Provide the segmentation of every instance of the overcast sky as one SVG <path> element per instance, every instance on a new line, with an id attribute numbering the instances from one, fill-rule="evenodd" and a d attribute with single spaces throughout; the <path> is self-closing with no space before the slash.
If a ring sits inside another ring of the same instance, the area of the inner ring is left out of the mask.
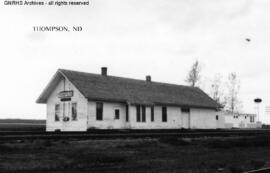
<path id="1" fill-rule="evenodd" d="M 270 19 L 269 0 L 148 0 L 90 0 L 90 6 L 82 7 L 62 7 L 4 6 L 2 1 L 0 7 L 0 77 L 1 81 L 0 118 L 46 118 L 46 106 L 42 104 L 36 104 L 35 101 L 54 74 L 58 68 L 77 70 L 94 73 L 100 73 L 100 66 L 107 66 L 109 75 L 121 76 L 142 79 L 150 73 L 152 80 L 178 84 L 185 84 L 185 79 L 190 66 L 197 58 L 202 64 L 202 80 L 206 83 L 216 74 L 220 73 L 225 80 L 229 72 L 236 72 L 241 81 L 240 98 L 243 103 L 243 111 L 249 113 L 255 113 L 253 99 L 258 96 L 264 100 L 261 106 L 261 120 L 270 123 L 270 115 L 265 114 L 265 106 L 270 106 Z M 33 32 L 33 26 L 83 26 L 83 32 L 56 33 L 50 32 Z M 202 88 L 207 91 L 207 84 L 202 84 Z M 250 42 L 246 41 L 246 37 L 252 40 Z"/>

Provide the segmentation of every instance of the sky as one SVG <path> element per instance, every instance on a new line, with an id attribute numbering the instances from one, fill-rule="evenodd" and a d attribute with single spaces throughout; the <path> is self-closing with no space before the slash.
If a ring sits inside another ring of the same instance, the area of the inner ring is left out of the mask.
<path id="1" fill-rule="evenodd" d="M 145 79 L 145 75 L 151 75 L 153 81 L 163 82 L 186 85 L 185 80 L 192 63 L 197 60 L 201 63 L 202 74 L 201 87 L 205 91 L 209 90 L 209 82 L 217 74 L 222 75 L 225 81 L 229 73 L 235 72 L 240 80 L 240 89 L 239 98 L 242 102 L 242 112 L 256 113 L 254 98 L 261 97 L 263 101 L 260 105 L 260 120 L 266 123 L 270 123 L 270 114 L 265 113 L 265 107 L 270 105 L 270 58 L 270 0 L 264 0 L 165 0 L 90 0 L 89 6 L 5 6 L 2 0 L 0 7 L 0 77 L 1 81 L 0 118 L 23 118 L 46 119 L 46 105 L 34 103 L 57 70 L 61 68 L 96 73 L 100 73 L 100 67 L 104 66 L 108 67 L 108 74 L 139 79 Z M 33 32 L 33 26 L 83 26 L 83 32 Z"/>

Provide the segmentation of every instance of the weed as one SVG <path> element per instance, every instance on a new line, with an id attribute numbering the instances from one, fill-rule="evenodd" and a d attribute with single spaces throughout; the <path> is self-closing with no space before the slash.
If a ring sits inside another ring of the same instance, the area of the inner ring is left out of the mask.
<path id="1" fill-rule="evenodd" d="M 9 146 L 6 144 L 0 144 L 0 152 L 10 152 L 15 150 L 16 148 Z"/>
<path id="2" fill-rule="evenodd" d="M 270 140 L 269 136 L 257 136 L 255 137 L 246 137 L 230 139 L 222 140 L 224 139 L 218 139 L 210 140 L 207 142 L 207 146 L 213 148 L 219 148 L 228 149 L 238 147 L 266 147 L 270 145 Z"/>
<path id="3" fill-rule="evenodd" d="M 253 169 L 259 169 L 263 167 L 266 163 L 265 161 L 261 160 L 251 160 L 250 163 Z"/>
<path id="4" fill-rule="evenodd" d="M 168 144 L 174 146 L 184 146 L 191 145 L 191 141 L 189 140 L 184 139 L 170 136 L 166 137 L 163 137 L 159 138 L 159 142 L 162 143 Z"/>

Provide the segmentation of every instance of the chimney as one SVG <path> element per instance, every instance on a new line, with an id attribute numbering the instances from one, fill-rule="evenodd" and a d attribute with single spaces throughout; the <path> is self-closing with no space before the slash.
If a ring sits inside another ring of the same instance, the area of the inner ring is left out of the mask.
<path id="1" fill-rule="evenodd" d="M 149 82 L 151 82 L 151 76 L 149 75 L 146 76 L 146 81 Z"/>
<path id="2" fill-rule="evenodd" d="M 107 76 L 107 67 L 102 67 L 101 70 L 101 75 L 103 76 Z"/>

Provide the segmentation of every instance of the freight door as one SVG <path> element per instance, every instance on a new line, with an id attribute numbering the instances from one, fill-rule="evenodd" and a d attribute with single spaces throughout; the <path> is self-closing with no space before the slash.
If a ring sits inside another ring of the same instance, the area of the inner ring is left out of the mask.
<path id="1" fill-rule="evenodd" d="M 181 110 L 182 124 L 182 128 L 189 129 L 190 127 L 190 110 L 187 108 L 182 108 Z"/>

